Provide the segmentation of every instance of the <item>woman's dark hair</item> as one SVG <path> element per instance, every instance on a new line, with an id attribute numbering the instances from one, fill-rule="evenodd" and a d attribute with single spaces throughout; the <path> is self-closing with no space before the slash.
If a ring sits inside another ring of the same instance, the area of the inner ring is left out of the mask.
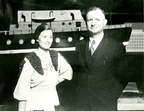
<path id="1" fill-rule="evenodd" d="M 41 32 L 45 30 L 52 30 L 48 24 L 44 23 L 43 23 L 37 27 L 34 34 L 35 36 L 35 40 L 37 40 Z"/>

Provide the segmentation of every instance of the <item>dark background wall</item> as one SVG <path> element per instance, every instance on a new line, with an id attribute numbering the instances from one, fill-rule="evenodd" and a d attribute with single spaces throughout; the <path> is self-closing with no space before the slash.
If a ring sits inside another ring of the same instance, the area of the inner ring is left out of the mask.
<path id="1" fill-rule="evenodd" d="M 109 22 L 107 23 L 110 24 L 121 24 L 127 22 L 143 22 L 143 0 L 0 0 L 0 25 L 3 27 L 0 27 L 0 30 L 8 30 L 10 22 L 11 23 L 16 24 L 17 22 L 17 11 L 20 10 L 55 10 L 74 9 L 79 9 L 82 11 L 82 15 L 84 13 L 85 9 L 89 7 L 94 5 L 102 8 L 107 14 L 106 16 Z"/>

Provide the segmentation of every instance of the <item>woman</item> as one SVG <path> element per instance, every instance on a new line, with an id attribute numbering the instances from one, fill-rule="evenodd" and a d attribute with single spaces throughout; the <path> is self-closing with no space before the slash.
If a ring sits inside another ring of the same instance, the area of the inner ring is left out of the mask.
<path id="1" fill-rule="evenodd" d="M 59 105 L 59 101 L 58 96 L 56 89 L 56 85 L 61 82 L 65 80 L 65 79 L 70 80 L 72 79 L 72 69 L 71 67 L 65 59 L 56 51 L 51 50 L 49 49 L 53 41 L 53 33 L 51 29 L 49 28 L 47 24 L 40 24 L 42 25 L 38 26 L 35 32 L 36 40 L 38 44 L 38 49 L 35 51 L 27 55 L 24 59 L 21 64 L 20 71 L 20 76 L 18 82 L 14 91 L 14 98 L 15 98 L 20 101 L 19 102 L 19 106 L 18 111 L 35 111 L 33 110 L 40 111 L 55 111 L 55 106 Z"/>

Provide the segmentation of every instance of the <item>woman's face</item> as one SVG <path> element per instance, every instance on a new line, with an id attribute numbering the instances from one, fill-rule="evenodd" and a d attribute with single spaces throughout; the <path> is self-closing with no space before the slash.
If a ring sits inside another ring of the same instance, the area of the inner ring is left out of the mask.
<path id="1" fill-rule="evenodd" d="M 52 30 L 45 30 L 41 32 L 37 40 L 38 43 L 40 48 L 44 50 L 48 50 L 50 47 L 53 41 L 53 34 Z"/>

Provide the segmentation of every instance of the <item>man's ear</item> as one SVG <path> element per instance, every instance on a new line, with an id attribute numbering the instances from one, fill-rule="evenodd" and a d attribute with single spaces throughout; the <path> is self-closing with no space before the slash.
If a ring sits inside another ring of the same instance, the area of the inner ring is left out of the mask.
<path id="1" fill-rule="evenodd" d="M 104 24 L 105 27 L 107 23 L 107 19 L 105 19 Z"/>

